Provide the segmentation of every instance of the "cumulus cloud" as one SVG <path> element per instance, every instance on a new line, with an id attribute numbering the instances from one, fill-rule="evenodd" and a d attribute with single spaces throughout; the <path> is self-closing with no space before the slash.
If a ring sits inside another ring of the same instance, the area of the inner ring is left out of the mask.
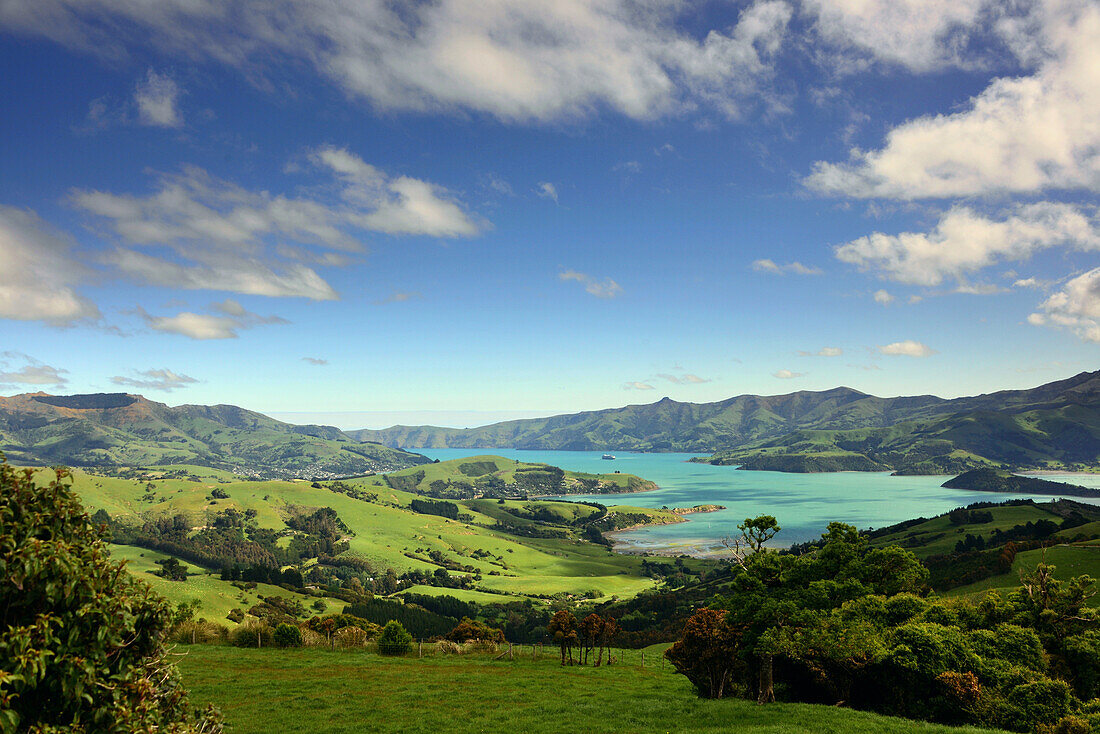
<path id="1" fill-rule="evenodd" d="M 336 194 L 332 199 L 293 197 L 250 190 L 214 177 L 198 167 L 185 167 L 180 174 L 162 174 L 152 195 L 138 196 L 91 190 L 72 191 L 72 204 L 109 226 L 124 243 L 102 257 L 104 262 L 138 282 L 183 288 L 222 290 L 251 295 L 302 297 L 323 301 L 337 298 L 336 292 L 311 265 L 339 265 L 347 261 L 339 251 L 361 251 L 357 231 L 373 231 L 396 235 L 471 236 L 482 229 L 441 186 L 405 176 L 391 177 L 343 148 L 323 148 L 310 153 L 311 163 L 334 179 Z M 151 254 L 139 248 L 171 249 L 173 257 Z M 273 249 L 268 243 L 279 240 Z"/>
<path id="2" fill-rule="evenodd" d="M 774 105 L 770 85 L 773 60 L 783 42 L 792 10 L 784 0 L 758 0 L 744 9 L 734 26 L 707 29 L 692 35 L 675 27 L 681 9 L 674 3 L 637 3 L 626 0 L 576 0 L 550 3 L 493 1 L 473 4 L 459 0 L 414 4 L 367 0 L 329 0 L 313 3 L 278 0 L 263 3 L 166 0 L 154 3 L 120 3 L 109 0 L 9 0 L 0 6 L 0 25 L 15 32 L 44 36 L 67 46 L 119 59 L 136 47 L 193 59 L 210 59 L 259 76 L 258 62 L 307 63 L 342 89 L 383 109 L 422 110 L 475 110 L 506 120 L 550 120 L 581 116 L 606 107 L 633 118 L 648 119 L 705 104 L 733 116 L 749 105 Z"/>
<path id="3" fill-rule="evenodd" d="M 325 366 L 329 364 L 328 360 L 320 358 L 308 357 L 303 357 L 302 360 L 312 365 L 317 366 Z"/>
<path id="4" fill-rule="evenodd" d="M 547 198 L 553 200 L 556 204 L 558 201 L 558 194 L 555 185 L 549 182 L 540 182 L 536 189 L 536 194 L 541 198 Z"/>
<path id="5" fill-rule="evenodd" d="M 636 381 L 631 381 L 624 383 L 623 390 L 651 390 L 655 389 L 654 386 L 644 382 Z"/>
<path id="6" fill-rule="evenodd" d="M 1037 70 L 1030 76 L 997 78 L 958 113 L 920 117 L 890 130 L 881 149 L 871 151 L 853 150 L 849 161 L 842 163 L 818 162 L 805 182 L 811 189 L 826 194 L 866 198 L 877 197 L 903 200 L 984 195 L 1008 192 L 1032 194 L 1049 190 L 1100 190 L 1100 42 L 1100 6 L 1086 0 L 1034 4 L 1036 16 L 1031 24 L 1004 23 L 1009 40 L 1025 58 L 1036 57 Z"/>
<path id="7" fill-rule="evenodd" d="M 786 369 L 781 369 L 771 374 L 772 376 L 778 379 L 793 379 L 805 376 L 808 373 L 801 372 L 797 372 Z"/>
<path id="8" fill-rule="evenodd" d="M 19 385 L 50 386 L 61 387 L 68 383 L 68 378 L 64 376 L 69 371 L 45 364 L 34 358 L 18 352 L 7 351 L 0 353 L 0 385 L 11 386 Z"/>
<path id="9" fill-rule="evenodd" d="M 843 349 L 839 347 L 824 347 L 816 352 L 804 351 L 798 351 L 799 356 L 803 356 L 808 357 L 812 356 L 829 357 L 835 357 L 843 355 Z"/>
<path id="10" fill-rule="evenodd" d="M 913 340 L 906 340 L 877 346 L 877 351 L 883 355 L 892 356 L 904 356 L 918 358 L 928 357 L 938 353 L 924 344 Z"/>
<path id="11" fill-rule="evenodd" d="M 136 311 L 150 329 L 161 332 L 181 335 L 197 340 L 211 340 L 237 338 L 239 331 L 267 324 L 285 324 L 289 322 L 278 316 L 263 316 L 250 312 L 239 303 L 229 298 L 222 302 L 211 304 L 209 309 L 215 313 L 201 314 L 184 311 L 171 316 L 154 316 L 140 308 Z"/>
<path id="12" fill-rule="evenodd" d="M 962 281 L 965 274 L 974 272 L 1003 260 L 1022 260 L 1041 250 L 1058 246 L 1067 246 L 1084 250 L 1100 250 L 1100 218 L 1097 211 L 1062 203 L 1040 202 L 1015 207 L 1012 212 L 995 219 L 981 214 L 966 206 L 955 206 L 943 215 L 932 231 L 924 233 L 912 232 L 890 235 L 877 232 L 836 247 L 835 254 L 839 260 L 880 274 L 892 280 L 915 285 L 936 286 L 947 277 Z"/>
<path id="13" fill-rule="evenodd" d="M 1029 315 L 1028 322 L 1038 326 L 1047 326 L 1069 330 L 1083 340 L 1100 343 L 1100 268 L 1095 268 L 1069 280 L 1061 290 L 1048 297 L 1039 307 L 1038 311 Z"/>
<path id="14" fill-rule="evenodd" d="M 613 298 L 621 294 L 623 289 L 617 282 L 610 278 L 598 279 L 590 275 L 572 270 L 567 270 L 559 273 L 559 279 L 565 281 L 574 281 L 582 284 L 587 292 L 596 297 L 608 299 Z"/>
<path id="15" fill-rule="evenodd" d="M 873 293 L 873 300 L 880 305 L 887 306 L 895 301 L 895 297 L 883 288 L 878 290 Z"/>
<path id="16" fill-rule="evenodd" d="M 178 373 L 166 368 L 141 371 L 133 371 L 133 377 L 121 376 L 114 376 L 109 379 L 113 384 L 139 388 L 137 389 L 164 391 L 168 392 L 186 387 L 199 381 L 185 374 Z"/>
<path id="17" fill-rule="evenodd" d="M 792 274 L 799 275 L 818 275 L 822 274 L 822 270 L 816 267 L 807 266 L 797 261 L 784 264 L 779 264 L 770 259 L 760 259 L 753 261 L 752 267 L 754 271 L 778 275 Z"/>
<path id="18" fill-rule="evenodd" d="M 99 319 L 99 309 L 90 301 L 78 293 L 77 288 L 90 277 L 89 271 L 75 261 L 71 240 L 51 228 L 32 211 L 0 205 L 0 314 L 0 318 L 18 320 L 41 321 L 58 326 L 70 325 L 76 322 Z"/>
<path id="19" fill-rule="evenodd" d="M 159 74 L 150 68 L 146 78 L 135 88 L 134 97 L 139 122 L 146 125 L 166 127 L 180 127 L 184 123 L 178 107 L 180 89 L 175 81 L 169 76 Z"/>

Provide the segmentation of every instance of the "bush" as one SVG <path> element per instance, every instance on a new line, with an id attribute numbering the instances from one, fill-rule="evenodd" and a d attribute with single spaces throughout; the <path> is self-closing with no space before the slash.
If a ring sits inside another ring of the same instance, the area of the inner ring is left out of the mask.
<path id="1" fill-rule="evenodd" d="M 275 644 L 281 647 L 297 647 L 302 645 L 302 634 L 300 629 L 295 625 L 285 623 L 281 623 L 274 630 L 273 637 Z"/>
<path id="2" fill-rule="evenodd" d="M 411 648 L 412 637 L 398 621 L 391 620 L 384 627 L 378 639 L 378 650 L 381 655 L 403 655 Z"/>
<path id="3" fill-rule="evenodd" d="M 231 632 L 229 638 L 232 645 L 239 647 L 268 647 L 274 644 L 271 627 L 261 621 L 248 621 Z"/>
<path id="4" fill-rule="evenodd" d="M 172 630 L 171 637 L 172 642 L 184 644 L 223 644 L 228 640 L 229 630 L 224 626 L 213 622 L 201 621 L 187 621 L 176 625 Z"/>
<path id="5" fill-rule="evenodd" d="M 72 491 L 70 473 L 59 468 L 51 481 L 29 470 L 16 471 L 0 458 L 0 625 L 0 731 L 130 731 L 221 732 L 220 717 L 212 710 L 201 713 L 191 708 L 174 667 L 167 662 L 164 642 L 171 620 L 171 607 L 146 584 L 130 576 L 120 563 L 111 562 L 97 525 L 93 524 Z"/>
<path id="6" fill-rule="evenodd" d="M 367 633 L 362 629 L 356 626 L 348 626 L 338 629 L 333 635 L 333 639 L 336 645 L 343 647 L 364 647 L 368 639 Z"/>

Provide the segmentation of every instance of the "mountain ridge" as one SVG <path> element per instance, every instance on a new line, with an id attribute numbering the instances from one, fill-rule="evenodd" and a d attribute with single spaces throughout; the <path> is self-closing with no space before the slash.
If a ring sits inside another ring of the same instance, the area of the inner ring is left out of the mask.
<path id="1" fill-rule="evenodd" d="M 238 406 L 223 404 L 213 406 L 191 405 L 170 406 L 130 393 L 99 393 L 67 396 L 36 392 L 0 398 L 0 448 L 12 462 L 31 464 L 65 464 L 77 466 L 152 466 L 170 464 L 195 464 L 229 470 L 240 475 L 261 478 L 328 478 L 400 469 L 429 462 L 427 457 L 375 444 L 363 443 L 332 426 L 288 424 Z"/>
<path id="2" fill-rule="evenodd" d="M 985 464 L 1041 466 L 1065 464 L 1061 443 L 1079 443 L 1083 449 L 1070 451 L 1071 462 L 1095 466 L 1100 460 L 1100 434 L 1093 427 L 1100 424 L 1100 372 L 1085 372 L 1028 389 L 1013 389 L 949 399 L 926 395 L 880 398 L 845 386 L 823 391 L 802 391 L 772 396 L 741 395 L 710 403 L 682 403 L 665 397 L 657 402 L 540 418 L 507 421 L 470 429 L 455 429 L 426 426 L 396 426 L 379 430 L 349 430 L 348 435 L 389 445 L 416 448 L 509 448 L 542 450 L 637 451 L 677 451 L 716 454 L 716 463 L 740 463 L 751 457 L 736 453 L 748 451 L 757 463 L 767 454 L 802 455 L 860 455 L 847 465 L 878 469 L 954 471 L 962 467 Z M 964 456 L 935 460 L 957 451 L 952 443 L 962 434 L 1005 429 L 1017 439 L 1029 432 L 997 424 L 1015 421 L 1057 423 L 1050 441 L 1025 441 L 1021 450 L 991 459 Z M 899 426 L 909 426 L 914 442 L 923 433 L 948 435 L 921 443 L 921 456 L 898 457 L 907 453 L 897 436 Z M 898 439 L 885 450 L 872 455 L 842 445 L 867 440 L 858 431 L 879 431 L 874 440 Z M 807 451 L 801 431 L 831 432 L 835 435 L 817 451 Z M 831 461 L 795 462 L 808 466 L 845 464 Z"/>

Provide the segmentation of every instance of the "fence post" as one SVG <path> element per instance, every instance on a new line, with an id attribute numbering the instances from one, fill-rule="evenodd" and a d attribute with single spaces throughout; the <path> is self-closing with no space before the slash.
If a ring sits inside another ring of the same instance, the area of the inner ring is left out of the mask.
<path id="1" fill-rule="evenodd" d="M 260 632 L 257 632 L 257 645 L 258 649 L 262 647 L 261 634 Z"/>
<path id="2" fill-rule="evenodd" d="M 514 659 L 513 648 L 513 647 L 512 643 L 509 643 L 509 658 L 510 660 Z"/>
<path id="3" fill-rule="evenodd" d="M 421 659 L 423 656 L 423 640 L 422 637 L 419 641 L 418 648 L 418 655 Z"/>
<path id="4" fill-rule="evenodd" d="M 641 653 L 641 666 L 644 670 L 645 665 L 644 650 L 642 650 Z"/>
<path id="5" fill-rule="evenodd" d="M 196 636 L 196 632 L 194 628 L 192 629 L 191 642 L 193 646 L 195 644 Z"/>

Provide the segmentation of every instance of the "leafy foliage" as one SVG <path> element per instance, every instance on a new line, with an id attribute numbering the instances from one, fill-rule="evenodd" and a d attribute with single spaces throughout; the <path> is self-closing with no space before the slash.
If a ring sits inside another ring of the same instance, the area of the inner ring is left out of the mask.
<path id="1" fill-rule="evenodd" d="M 413 638 L 397 620 L 387 622 L 378 638 L 378 649 L 380 654 L 397 656 L 407 653 L 411 646 Z"/>
<path id="2" fill-rule="evenodd" d="M 172 665 L 167 662 L 163 641 L 171 620 L 171 608 L 145 584 L 130 577 L 121 564 L 111 563 L 97 527 L 92 523 L 73 494 L 68 473 L 58 468 L 54 479 L 38 486 L 31 471 L 17 472 L 4 461 L 0 463 L 0 719 L 0 730 L 100 732 L 166 731 L 173 732 L 220 732 L 220 718 L 213 710 L 201 713 L 192 709 Z"/>

